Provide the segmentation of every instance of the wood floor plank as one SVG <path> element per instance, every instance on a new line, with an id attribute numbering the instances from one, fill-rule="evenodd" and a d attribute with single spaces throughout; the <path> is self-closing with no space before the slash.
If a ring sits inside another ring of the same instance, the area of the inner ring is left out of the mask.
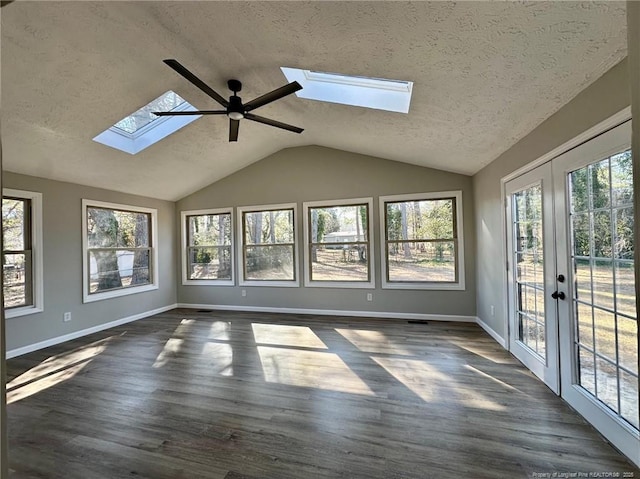
<path id="1" fill-rule="evenodd" d="M 310 478 L 415 479 L 451 477 L 495 478 L 531 478 L 534 473 L 610 471 L 640 473 L 588 424 L 475 324 L 436 322 L 413 324 L 398 320 L 232 312 L 177 309 L 7 361 L 9 385 L 8 426 L 12 478 L 117 479 L 121 478 L 300 479 Z"/>

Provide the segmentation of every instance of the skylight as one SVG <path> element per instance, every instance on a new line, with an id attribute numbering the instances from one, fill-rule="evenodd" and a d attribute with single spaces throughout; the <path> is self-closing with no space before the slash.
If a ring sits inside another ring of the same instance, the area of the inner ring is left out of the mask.
<path id="1" fill-rule="evenodd" d="M 297 96 L 301 98 L 390 111 L 404 113 L 408 113 L 410 105 L 413 82 L 360 76 L 352 76 L 336 73 L 312 71 L 285 67 L 280 68 L 289 82 L 298 81 L 304 88 L 296 92 Z"/>
<path id="2" fill-rule="evenodd" d="M 116 123 L 93 139 L 95 141 L 134 155 L 201 117 L 203 115 L 173 116 L 160 117 L 152 114 L 156 111 L 195 111 L 196 109 L 173 91 L 168 91 L 162 95 Z"/>

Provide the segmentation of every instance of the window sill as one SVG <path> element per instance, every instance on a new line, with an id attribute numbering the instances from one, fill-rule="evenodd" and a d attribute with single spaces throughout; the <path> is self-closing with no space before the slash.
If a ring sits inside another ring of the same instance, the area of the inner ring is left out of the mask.
<path id="1" fill-rule="evenodd" d="M 423 290 L 462 291 L 466 290 L 464 283 L 403 283 L 383 282 L 381 287 L 384 289 L 409 290 Z"/>
<path id="2" fill-rule="evenodd" d="M 299 281 L 275 281 L 263 280 L 259 281 L 253 280 L 246 280 L 244 281 L 240 281 L 239 286 L 274 287 L 299 287 Z"/>
<path id="3" fill-rule="evenodd" d="M 235 282 L 232 280 L 191 280 L 187 279 L 182 281 L 182 286 L 235 286 Z"/>
<path id="4" fill-rule="evenodd" d="M 304 286 L 310 288 L 336 288 L 359 289 L 375 289 L 375 284 L 372 282 L 353 282 L 331 281 L 322 281 L 306 280 Z"/>
<path id="5" fill-rule="evenodd" d="M 155 284 L 146 285 L 121 289 L 99 293 L 88 294 L 86 293 L 83 294 L 83 303 L 88 303 L 98 301 L 125 296 L 159 289 L 159 286 Z"/>
<path id="6" fill-rule="evenodd" d="M 43 308 L 32 306 L 26 306 L 19 308 L 13 309 L 9 309 L 4 311 L 5 318 L 7 319 L 29 315 L 43 312 L 44 310 Z"/>

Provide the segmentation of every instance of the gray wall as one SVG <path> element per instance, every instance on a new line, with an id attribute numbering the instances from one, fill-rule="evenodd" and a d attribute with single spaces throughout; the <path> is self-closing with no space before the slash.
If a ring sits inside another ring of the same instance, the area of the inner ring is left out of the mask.
<path id="1" fill-rule="evenodd" d="M 3 187 L 39 192 L 43 194 L 44 290 L 44 312 L 7 319 L 6 324 L 7 351 L 14 349 L 162 307 L 176 303 L 176 280 L 178 273 L 175 268 L 175 203 L 62 182 L 11 173 L 3 171 Z M 82 304 L 82 263 L 81 202 L 82 198 L 154 208 L 158 209 L 158 232 L 159 290 Z M 62 319 L 65 311 L 72 312 L 72 321 L 64 323 Z"/>
<path id="2" fill-rule="evenodd" d="M 475 237 L 472 202 L 473 198 L 471 177 L 317 146 L 310 146 L 282 150 L 179 201 L 176 210 L 178 229 L 180 211 L 187 210 L 294 202 L 298 204 L 297 232 L 302 246 L 302 203 L 306 201 L 374 197 L 374 253 L 376 290 L 320 288 L 235 287 L 178 285 L 178 299 L 180 303 L 364 311 L 418 313 L 475 316 Z M 462 189 L 464 222 L 466 291 L 434 291 L 380 290 L 380 254 L 378 196 Z M 373 302 L 365 301 L 368 292 L 373 292 Z M 241 289 L 247 289 L 247 297 L 241 297 Z M 177 254 L 179 269 L 181 254 Z"/>
<path id="3" fill-rule="evenodd" d="M 494 161 L 479 172 L 473 178 L 475 218 L 477 229 L 477 316 L 505 339 L 506 334 L 505 327 L 506 314 L 505 305 L 506 295 L 504 254 L 506 246 L 503 234 L 501 195 L 501 178 L 535 160 L 630 105 L 628 61 L 625 59 L 580 93 L 576 97 Z M 491 305 L 495 306 L 495 314 L 491 315 Z"/>

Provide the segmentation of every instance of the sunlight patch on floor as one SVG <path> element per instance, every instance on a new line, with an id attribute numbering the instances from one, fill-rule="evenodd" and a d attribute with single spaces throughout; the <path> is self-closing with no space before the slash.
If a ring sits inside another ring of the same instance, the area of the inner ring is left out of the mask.
<path id="1" fill-rule="evenodd" d="M 412 355 L 414 354 L 397 343 L 391 340 L 381 332 L 373 330 L 364 330 L 344 329 L 336 328 L 335 331 L 341 335 L 361 351 L 371 353 L 391 351 L 395 354 L 402 355 Z"/>
<path id="2" fill-rule="evenodd" d="M 501 353 L 488 352 L 482 349 L 474 347 L 459 341 L 450 341 L 452 344 L 473 354 L 481 357 L 487 360 L 497 364 L 510 364 L 514 361 L 507 355 Z"/>
<path id="3" fill-rule="evenodd" d="M 387 371 L 392 376 L 426 402 L 436 401 L 441 400 L 437 384 L 449 381 L 447 376 L 425 362 L 418 360 L 407 359 L 385 358 L 375 357 L 370 358 Z"/>
<path id="4" fill-rule="evenodd" d="M 201 354 L 206 363 L 211 369 L 211 373 L 215 375 L 225 376 L 229 377 L 233 376 L 233 350 L 231 344 L 211 343 L 206 343 L 204 346 Z"/>
<path id="5" fill-rule="evenodd" d="M 482 371 L 473 366 L 467 364 L 464 367 L 469 370 L 474 372 L 481 376 L 486 378 L 494 382 L 511 391 L 528 396 L 528 395 L 523 392 L 519 389 L 513 386 Z"/>
<path id="6" fill-rule="evenodd" d="M 30 396 L 72 378 L 92 360 L 106 349 L 112 337 L 109 337 L 60 355 L 50 357 L 35 367 L 15 378 L 7 384 L 7 403 L 10 404 Z"/>
<path id="7" fill-rule="evenodd" d="M 409 389 L 426 402 L 448 402 L 453 394 L 457 396 L 456 401 L 469 407 L 493 410 L 504 410 L 503 405 L 484 397 L 481 393 L 464 388 L 456 387 L 456 382 L 452 380 L 451 376 L 438 370 L 437 367 L 431 365 L 424 361 L 419 360 L 375 357 L 370 357 L 391 375 Z"/>
<path id="8" fill-rule="evenodd" d="M 255 323 L 251 323 L 256 344 L 266 344 L 284 346 L 288 346 L 323 349 L 328 349 L 322 340 L 308 327 L 300 326 L 278 325 Z"/>
<path id="9" fill-rule="evenodd" d="M 226 341 L 230 340 L 230 331 L 231 323 L 224 321 L 216 321 L 211 323 L 208 336 L 208 339 L 222 340 Z"/>
<path id="10" fill-rule="evenodd" d="M 157 357 L 153 365 L 153 368 L 158 368 L 162 367 L 168 363 L 172 358 L 176 357 L 182 346 L 183 340 L 179 338 L 170 338 L 164 345 L 163 349 Z"/>
<path id="11" fill-rule="evenodd" d="M 364 395 L 374 395 L 370 388 L 347 366 L 337 354 L 325 352 L 276 348 L 264 346 L 259 346 L 258 351 L 262 365 L 264 377 L 267 382 L 283 384 Z"/>

